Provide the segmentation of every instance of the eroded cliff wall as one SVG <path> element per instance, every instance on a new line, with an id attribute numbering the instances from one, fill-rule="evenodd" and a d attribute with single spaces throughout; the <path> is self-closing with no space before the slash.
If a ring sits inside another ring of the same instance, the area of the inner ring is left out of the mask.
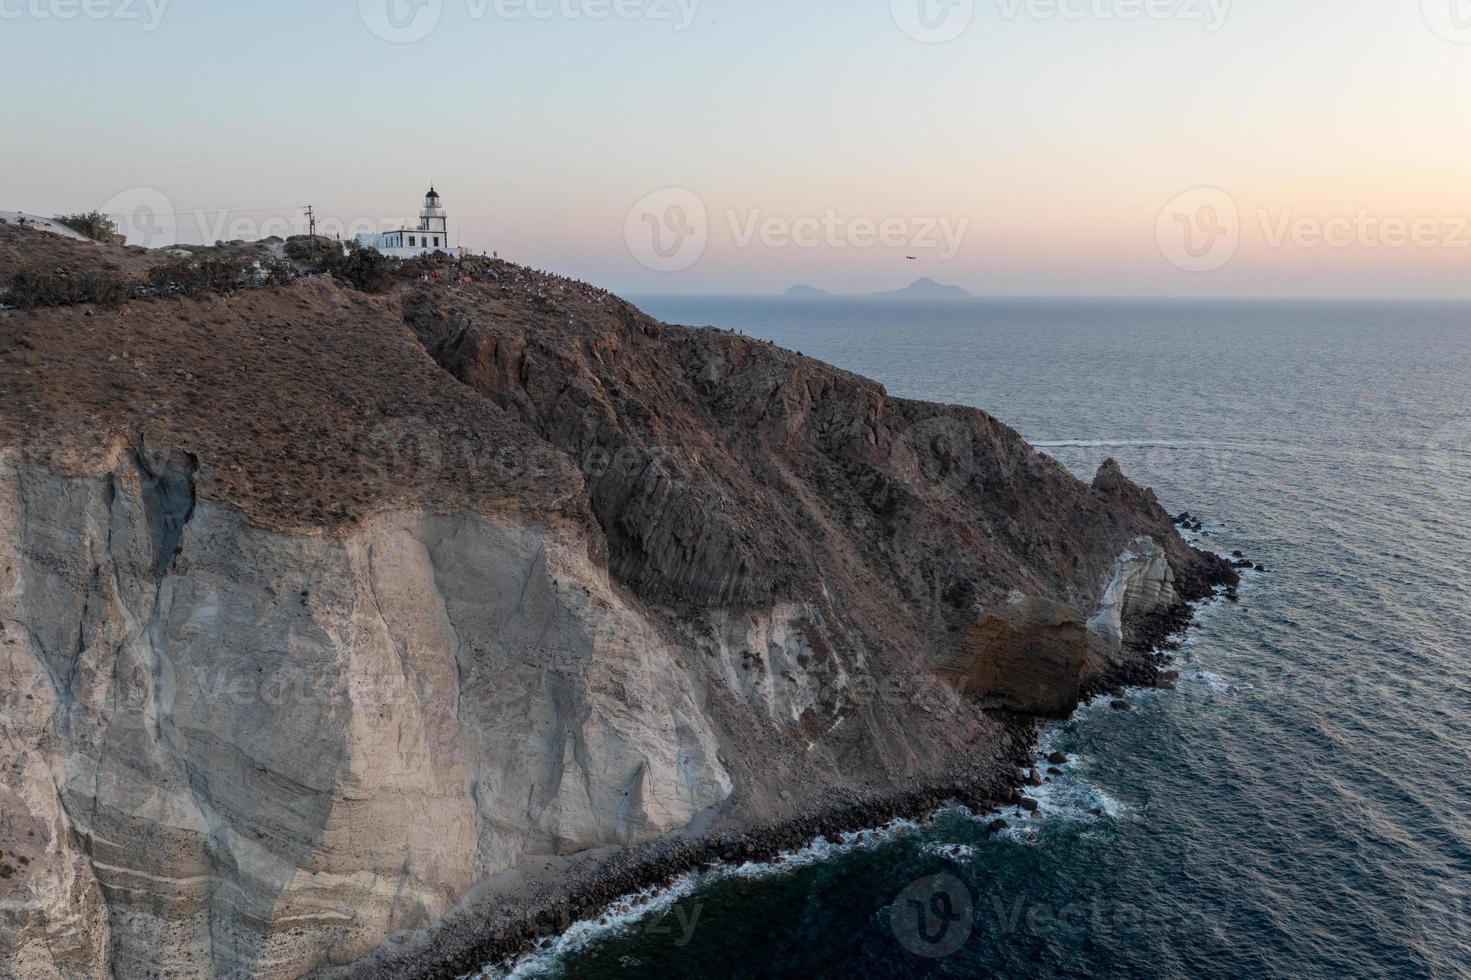
<path id="1" fill-rule="evenodd" d="M 198 501 L 175 529 L 154 515 L 176 489 L 166 464 L 151 468 L 128 448 L 103 473 L 70 479 L 23 464 L 13 452 L 0 459 L 0 702 L 5 724 L 1 813 L 7 847 L 30 862 L 5 884 L 8 969 L 20 975 L 146 975 L 156 967 L 169 976 L 290 975 L 365 952 L 390 931 L 427 925 L 479 878 L 511 867 L 524 856 L 646 840 L 685 825 L 732 790 L 686 656 L 612 590 L 575 529 L 467 514 L 386 513 L 345 535 L 287 535 L 252 529 L 225 508 Z"/>
<path id="2" fill-rule="evenodd" d="M 1123 668 L 1149 669 L 1139 622 L 1207 591 L 1220 565 L 1184 545 L 1155 499 L 1110 466 L 1085 485 L 984 412 L 893 399 L 877 384 L 747 337 L 659 324 L 601 290 L 491 261 L 457 277 L 368 296 L 323 279 L 235 296 L 137 303 L 120 310 L 0 312 L 0 664 L 0 977 L 291 977 L 362 956 L 390 935 L 434 923 L 479 881 L 536 857 L 786 821 L 834 805 L 1008 771 L 1006 723 L 986 707 L 1063 714 L 1089 685 Z"/>

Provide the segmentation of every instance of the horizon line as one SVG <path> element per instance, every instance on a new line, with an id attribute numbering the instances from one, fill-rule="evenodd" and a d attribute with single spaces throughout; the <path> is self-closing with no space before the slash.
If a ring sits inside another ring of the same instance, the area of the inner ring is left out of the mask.
<path id="1" fill-rule="evenodd" d="M 832 299 L 888 301 L 897 304 L 922 304 L 926 303 L 957 304 L 980 300 L 1117 301 L 1248 302 L 1299 302 L 1322 303 L 1394 302 L 1417 303 L 1471 303 L 1471 294 L 1464 296 L 1414 296 L 1392 295 L 1332 296 L 1256 295 L 1242 296 L 1216 295 L 1200 296 L 1168 294 L 979 293 L 964 297 L 905 296 L 880 293 L 834 293 L 792 296 L 782 292 L 732 292 L 710 291 L 664 292 L 637 290 L 628 291 L 614 290 L 617 295 L 628 297 L 694 299 L 779 299 L 800 303 Z"/>

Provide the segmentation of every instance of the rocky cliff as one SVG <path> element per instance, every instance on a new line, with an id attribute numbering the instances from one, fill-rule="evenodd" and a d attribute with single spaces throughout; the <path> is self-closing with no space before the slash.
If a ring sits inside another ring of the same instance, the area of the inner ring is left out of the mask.
<path id="1" fill-rule="evenodd" d="M 857 820 L 868 800 L 915 801 L 1010 780 L 1018 747 L 1012 712 L 1064 715 L 1087 691 L 1150 678 L 1159 626 L 1231 571 L 1185 545 L 1154 498 L 1110 466 L 1085 485 L 984 412 L 891 399 L 880 385 L 741 335 L 661 325 L 602 290 L 502 263 L 478 262 L 368 296 L 325 278 L 220 295 L 0 314 L 0 826 L 0 975 L 19 977 L 296 977 L 315 970 L 434 972 L 451 968 L 428 944 L 409 965 L 378 944 L 428 928 L 477 895 L 476 882 L 511 881 L 536 863 L 595 853 L 602 868 L 667 841 L 724 840 L 842 812 Z M 101 248 L 67 252 L 67 263 L 147 264 L 150 256 Z M 35 248 L 18 230 L 0 228 L 0 246 Z"/>

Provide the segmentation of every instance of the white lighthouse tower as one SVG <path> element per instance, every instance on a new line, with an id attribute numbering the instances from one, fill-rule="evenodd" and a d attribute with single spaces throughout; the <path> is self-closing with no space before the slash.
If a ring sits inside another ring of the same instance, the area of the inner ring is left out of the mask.
<path id="1" fill-rule="evenodd" d="M 447 218 L 440 195 L 432 185 L 425 197 L 423 210 L 419 213 L 418 227 L 397 229 L 378 234 L 359 234 L 356 239 L 361 246 L 374 248 L 388 257 L 409 258 L 441 252 L 454 256 L 459 254 L 461 250 L 450 246 L 447 225 Z"/>
<path id="2" fill-rule="evenodd" d="M 441 198 L 432 184 L 426 196 L 424 208 L 420 215 L 419 229 L 423 232 L 437 232 L 443 235 L 444 244 L 448 246 L 447 229 L 447 218 L 441 203 Z"/>

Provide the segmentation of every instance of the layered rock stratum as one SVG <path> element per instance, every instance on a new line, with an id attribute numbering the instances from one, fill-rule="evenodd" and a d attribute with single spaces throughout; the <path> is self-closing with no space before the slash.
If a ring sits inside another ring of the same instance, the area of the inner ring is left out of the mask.
<path id="1" fill-rule="evenodd" d="M 200 297 L 0 313 L 0 976 L 23 978 L 443 975 L 549 927 L 528 914 L 545 895 L 582 914 L 653 869 L 750 847 L 765 827 L 800 834 L 973 792 L 978 801 L 1013 778 L 1021 743 L 1017 715 L 1063 716 L 1086 694 L 1153 678 L 1152 643 L 1231 570 L 1185 544 L 1154 497 L 1109 464 L 1087 485 L 983 411 L 894 399 L 877 383 L 737 333 L 662 325 L 608 292 L 502 262 L 478 261 L 366 295 L 328 277 Z M 164 258 L 0 227 L 0 274 L 25 261 L 136 272 Z"/>

